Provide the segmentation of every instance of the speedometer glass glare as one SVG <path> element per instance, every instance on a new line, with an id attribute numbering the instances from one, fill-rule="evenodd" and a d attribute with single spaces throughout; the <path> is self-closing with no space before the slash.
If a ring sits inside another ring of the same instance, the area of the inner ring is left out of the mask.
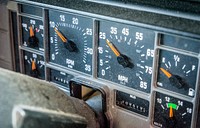
<path id="1" fill-rule="evenodd" d="M 107 80 L 123 85 L 149 93 L 150 92 L 152 72 L 152 67 L 154 52 L 154 43 L 155 35 L 154 31 L 148 29 L 140 28 L 133 26 L 112 22 L 106 21 L 100 21 L 99 26 L 100 26 L 99 31 L 99 35 L 98 58 L 98 77 Z"/>
<path id="2" fill-rule="evenodd" d="M 52 62 L 66 67 L 72 69 L 83 72 L 88 74 L 92 74 L 92 57 L 93 51 L 92 47 L 93 33 L 93 20 L 90 18 L 76 15 L 72 14 L 64 13 L 59 12 L 50 10 L 49 13 L 49 17 L 50 45 L 50 62 Z"/>

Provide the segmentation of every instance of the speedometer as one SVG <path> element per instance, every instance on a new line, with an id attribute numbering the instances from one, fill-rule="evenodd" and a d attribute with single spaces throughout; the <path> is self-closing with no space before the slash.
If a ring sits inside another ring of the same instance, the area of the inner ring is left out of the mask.
<path id="1" fill-rule="evenodd" d="M 152 67 L 154 52 L 154 45 L 155 33 L 150 30 L 128 25 L 113 22 L 105 21 L 101 21 L 100 24 L 99 35 L 98 58 L 98 77 L 107 80 L 129 87 L 142 91 L 149 93 L 150 92 L 152 72 Z"/>

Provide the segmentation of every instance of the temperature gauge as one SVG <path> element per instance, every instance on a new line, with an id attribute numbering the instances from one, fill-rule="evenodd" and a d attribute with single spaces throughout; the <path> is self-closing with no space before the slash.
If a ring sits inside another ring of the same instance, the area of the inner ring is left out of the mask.
<path id="1" fill-rule="evenodd" d="M 43 56 L 35 54 L 36 53 L 32 53 L 25 51 L 24 52 L 24 60 L 25 70 L 25 74 L 26 74 L 33 77 L 41 79 L 45 79 L 45 73 L 44 66 L 45 68 L 44 64 L 45 65 Z"/>
<path id="2" fill-rule="evenodd" d="M 193 108 L 193 104 L 191 103 L 177 98 L 163 94 L 157 92 L 156 95 L 155 108 L 154 113 L 154 117 L 153 124 L 159 127 L 166 128 L 189 128 L 191 127 L 191 123 Z"/>
<path id="3" fill-rule="evenodd" d="M 163 88 L 176 92 L 193 97 L 194 97 L 195 93 L 195 88 L 197 75 L 198 63 L 198 59 L 194 57 L 184 55 L 176 53 L 163 50 L 160 51 L 159 68 L 157 82 L 157 86 Z"/>
<path id="4" fill-rule="evenodd" d="M 83 72 L 88 74 L 92 74 L 92 62 L 93 48 L 92 50 L 93 44 L 92 46 L 93 38 L 93 20 L 90 18 L 74 15 L 72 14 L 62 13 L 54 11 L 49 11 L 50 29 L 49 27 L 50 33 L 50 61 L 57 64 L 68 67 L 68 68 Z"/>
<path id="5" fill-rule="evenodd" d="M 22 22 L 22 36 L 23 46 L 24 46 L 36 49 L 43 51 L 44 51 L 43 44 L 43 31 L 44 29 L 43 24 L 41 20 L 38 20 L 26 17 L 23 17 L 21 18 Z"/>
<path id="6" fill-rule="evenodd" d="M 128 25 L 117 23 L 106 21 L 101 21 L 100 24 L 99 36 L 98 59 L 98 77 L 123 85 L 139 90 L 149 93 L 151 85 L 152 67 L 154 52 L 154 41 L 155 35 L 153 31 L 146 29 Z"/>

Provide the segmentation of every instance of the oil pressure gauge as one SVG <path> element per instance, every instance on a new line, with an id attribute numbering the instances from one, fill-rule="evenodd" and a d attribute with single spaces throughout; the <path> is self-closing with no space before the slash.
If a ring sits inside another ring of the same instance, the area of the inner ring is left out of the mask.
<path id="1" fill-rule="evenodd" d="M 157 86 L 163 88 L 186 95 L 192 97 L 194 97 L 195 93 L 195 88 L 197 76 L 198 63 L 198 59 L 194 57 L 184 55 L 168 51 L 162 50 L 160 50 L 159 65 L 158 75 L 157 82 Z"/>
<path id="2" fill-rule="evenodd" d="M 44 31 L 43 22 L 40 20 L 34 19 L 26 17 L 22 17 L 22 38 L 23 46 L 32 48 L 37 49 L 43 51 L 44 51 L 43 44 L 43 29 Z"/>
<path id="3" fill-rule="evenodd" d="M 32 53 L 30 52 L 24 51 L 24 60 L 25 70 L 25 74 L 26 74 L 33 77 L 41 79 L 45 79 L 45 68 L 44 70 L 45 65 L 43 56 L 35 54 L 36 53 Z"/>
<path id="4" fill-rule="evenodd" d="M 152 67 L 153 58 L 154 54 L 154 41 L 155 35 L 153 31 L 146 29 L 128 25 L 113 22 L 105 21 L 101 21 L 99 25 L 100 26 L 99 35 L 98 59 L 98 77 L 107 80 L 123 85 L 136 89 L 149 93 L 151 85 Z"/>
<path id="5" fill-rule="evenodd" d="M 90 18 L 74 15 L 75 14 L 62 13 L 55 11 L 50 10 L 49 12 L 50 28 L 49 26 L 50 34 L 50 61 L 57 64 L 64 66 L 68 68 L 83 72 L 88 74 L 92 74 L 92 57 L 93 51 L 92 47 L 93 35 L 93 20 Z"/>

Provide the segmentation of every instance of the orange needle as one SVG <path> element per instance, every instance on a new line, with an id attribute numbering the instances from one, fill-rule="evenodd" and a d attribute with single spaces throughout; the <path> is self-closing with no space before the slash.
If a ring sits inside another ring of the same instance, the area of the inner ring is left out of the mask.
<path id="1" fill-rule="evenodd" d="M 67 41 L 67 40 L 63 35 L 61 32 L 60 33 L 56 27 L 54 27 L 54 29 L 57 34 L 63 42 L 64 43 L 68 42 Z"/>
<path id="2" fill-rule="evenodd" d="M 32 26 L 30 26 L 30 37 L 33 37 L 34 35 L 34 31 Z"/>
<path id="3" fill-rule="evenodd" d="M 170 106 L 169 117 L 172 118 L 173 116 L 173 111 L 172 106 Z"/>
<path id="4" fill-rule="evenodd" d="M 36 70 L 36 65 L 34 59 L 32 62 L 32 71 L 35 70 Z"/>
<path id="5" fill-rule="evenodd" d="M 166 70 L 162 68 L 159 69 L 169 78 L 173 75 Z"/>
<path id="6" fill-rule="evenodd" d="M 106 38 L 106 42 L 110 48 L 114 53 L 117 57 L 120 56 L 120 53 L 111 42 L 107 39 Z"/>

